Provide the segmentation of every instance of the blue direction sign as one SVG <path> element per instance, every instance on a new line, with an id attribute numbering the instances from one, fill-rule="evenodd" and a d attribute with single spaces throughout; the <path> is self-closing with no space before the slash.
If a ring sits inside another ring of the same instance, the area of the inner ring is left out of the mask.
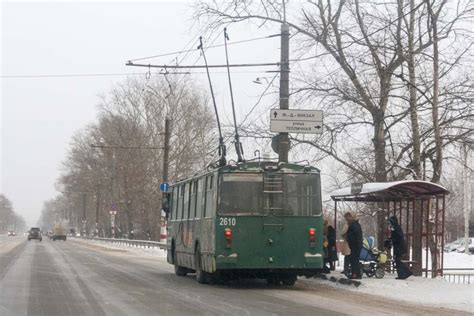
<path id="1" fill-rule="evenodd" d="M 169 183 L 168 183 L 164 182 L 166 183 L 161 183 L 160 186 L 160 190 L 163 192 L 168 192 L 169 186 L 170 186 Z"/>

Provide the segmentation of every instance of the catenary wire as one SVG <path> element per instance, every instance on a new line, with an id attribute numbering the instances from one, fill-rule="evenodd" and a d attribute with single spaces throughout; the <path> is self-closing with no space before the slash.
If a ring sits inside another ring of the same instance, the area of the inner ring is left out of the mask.
<path id="1" fill-rule="evenodd" d="M 183 53 L 187 53 L 192 52 L 197 50 L 193 48 L 193 49 L 184 50 L 156 55 L 139 58 L 128 60 L 131 61 L 131 62 L 155 58 L 162 57 L 179 54 Z M 243 43 L 255 41 L 280 36 L 280 34 L 273 34 L 271 35 L 265 36 L 249 39 L 228 43 L 228 45 L 238 44 Z M 212 48 L 222 47 L 226 44 L 211 45 L 212 45 L 205 48 L 206 50 Z"/>

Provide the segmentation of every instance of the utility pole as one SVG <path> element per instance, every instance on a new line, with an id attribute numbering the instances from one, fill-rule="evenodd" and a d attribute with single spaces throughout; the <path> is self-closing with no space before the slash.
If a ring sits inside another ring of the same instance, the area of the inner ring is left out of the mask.
<path id="1" fill-rule="evenodd" d="M 117 211 L 116 200 L 116 190 L 115 186 L 116 182 L 116 163 L 115 148 L 112 148 L 112 161 L 113 165 L 112 176 L 112 211 L 116 212 Z M 115 238 L 115 218 L 116 214 L 114 212 L 114 215 L 111 215 L 111 222 L 112 238 Z"/>
<path id="2" fill-rule="evenodd" d="M 289 40 L 289 25 L 285 22 L 281 26 L 281 48 L 280 71 L 280 109 L 288 110 L 289 106 Z M 278 146 L 279 162 L 288 162 L 289 140 L 288 133 L 279 133 L 278 140 Z"/>
<path id="3" fill-rule="evenodd" d="M 99 235 L 99 218 L 100 200 L 100 181 L 97 185 L 96 205 L 96 212 L 95 229 L 95 234 L 97 238 Z"/>
<path id="4" fill-rule="evenodd" d="M 81 235 L 82 237 L 85 233 L 86 229 L 86 193 L 83 193 L 82 196 L 82 231 Z"/>
<path id="5" fill-rule="evenodd" d="M 164 140 L 163 157 L 163 179 L 162 183 L 168 183 L 169 169 L 169 150 L 170 144 L 169 146 L 170 138 L 170 118 L 166 115 L 165 122 Z M 165 210 L 166 208 L 165 217 L 161 217 L 160 234 L 160 239 L 162 242 L 164 238 L 165 242 L 167 233 L 166 228 L 166 220 L 168 217 L 169 212 L 169 208 L 168 193 L 166 192 L 162 192 L 162 209 Z"/>
<path id="6" fill-rule="evenodd" d="M 462 200 L 464 220 L 464 246 L 465 244 L 464 250 L 466 254 L 469 254 L 469 224 L 471 200 L 470 195 L 471 191 L 470 187 L 470 183 L 471 179 L 468 164 L 468 157 L 469 153 L 467 144 L 463 144 L 461 148 L 461 155 L 463 163 L 462 174 L 461 178 L 462 194 Z"/>
<path id="7" fill-rule="evenodd" d="M 170 131 L 170 118 L 167 116 L 165 119 L 164 143 L 163 162 L 163 183 L 167 183 L 168 181 L 169 169 L 169 151 Z M 163 192 L 163 197 L 165 197 L 165 192 Z"/>

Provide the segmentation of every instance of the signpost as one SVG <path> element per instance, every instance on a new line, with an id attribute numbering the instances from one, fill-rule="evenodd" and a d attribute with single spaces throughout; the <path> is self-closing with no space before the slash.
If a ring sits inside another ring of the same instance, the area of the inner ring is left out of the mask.
<path id="1" fill-rule="evenodd" d="M 270 110 L 270 128 L 271 132 L 286 133 L 305 133 L 318 134 L 322 133 L 323 123 L 323 112 L 319 110 L 301 110 L 293 109 L 289 110 L 275 109 Z"/>
<path id="2" fill-rule="evenodd" d="M 169 185 L 170 187 L 169 183 L 164 182 L 160 184 L 160 189 L 161 191 L 166 193 L 167 191 L 168 193 Z"/>

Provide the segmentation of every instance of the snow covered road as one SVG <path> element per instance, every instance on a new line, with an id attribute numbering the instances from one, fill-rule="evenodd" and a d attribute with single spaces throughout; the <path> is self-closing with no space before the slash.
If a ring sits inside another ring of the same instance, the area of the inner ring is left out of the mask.
<path id="1" fill-rule="evenodd" d="M 27 242 L 23 236 L 0 241 L 4 250 L 0 251 L 0 315 L 224 315 L 339 315 L 344 314 L 367 315 L 409 315 L 440 315 L 444 314 L 457 315 L 462 313 L 438 308 L 419 307 L 413 304 L 396 302 L 388 299 L 375 299 L 365 294 L 313 283 L 309 281 L 299 281 L 295 287 L 271 287 L 260 281 L 246 281 L 234 282 L 224 285 L 199 285 L 192 276 L 178 277 L 174 275 L 172 266 L 168 265 L 162 256 L 140 255 L 136 253 L 120 249 L 110 249 L 93 243 L 76 240 L 60 241 L 53 242 L 46 239 L 41 242 L 34 240 Z"/>

